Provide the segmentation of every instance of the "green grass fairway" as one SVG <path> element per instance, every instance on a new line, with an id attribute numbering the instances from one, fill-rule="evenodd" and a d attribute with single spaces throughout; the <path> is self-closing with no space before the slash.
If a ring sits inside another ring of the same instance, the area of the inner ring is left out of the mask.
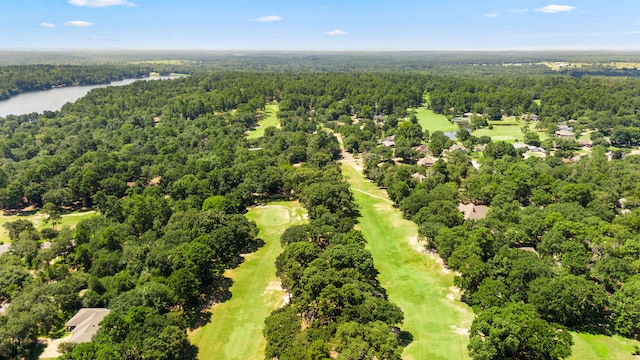
<path id="1" fill-rule="evenodd" d="M 503 141 L 514 142 L 517 140 L 521 141 L 524 139 L 524 135 L 521 130 L 521 127 L 525 124 L 511 125 L 498 125 L 494 124 L 492 129 L 487 128 L 487 127 L 473 131 L 472 134 L 477 137 L 486 136 L 491 137 L 493 141 Z"/>
<path id="2" fill-rule="evenodd" d="M 19 220 L 28 220 L 32 222 L 37 230 L 47 227 L 51 227 L 51 224 L 45 224 L 46 215 L 42 214 L 34 214 L 25 216 L 18 215 L 6 216 L 0 216 L 0 243 L 9 243 L 10 241 L 7 230 L 2 225 L 8 222 Z M 95 215 L 96 211 L 87 211 L 85 212 L 75 212 L 63 215 L 62 216 L 61 223 L 56 226 L 57 229 L 67 226 L 73 229 L 81 220 L 89 218 Z"/>
<path id="3" fill-rule="evenodd" d="M 238 268 L 225 272 L 226 276 L 232 278 L 234 282 L 230 289 L 232 296 L 230 300 L 214 306 L 211 310 L 211 322 L 189 335 L 191 342 L 199 348 L 198 360 L 264 359 L 265 340 L 262 333 L 265 319 L 273 310 L 283 305 L 285 300 L 285 292 L 281 289 L 279 280 L 275 274 L 275 260 L 282 250 L 279 239 L 283 231 L 290 226 L 302 223 L 306 217 L 304 209 L 296 202 L 275 202 L 268 205 L 250 209 L 246 216 L 257 223 L 260 230 L 259 237 L 265 241 L 265 245 L 254 253 L 247 255 L 243 263 Z"/>
<path id="4" fill-rule="evenodd" d="M 458 126 L 450 122 L 445 115 L 436 114 L 431 110 L 422 107 L 417 109 L 409 109 L 416 111 L 416 116 L 423 130 L 427 130 L 431 133 L 438 131 L 448 132 L 457 130 Z"/>
<path id="5" fill-rule="evenodd" d="M 277 114 L 279 110 L 279 104 L 270 104 L 265 106 L 265 114 L 264 118 L 260 121 L 258 127 L 254 130 L 248 132 L 247 138 L 251 139 L 260 137 L 264 136 L 264 131 L 266 128 L 271 126 L 276 127 L 279 125 Z"/>
<path id="6" fill-rule="evenodd" d="M 635 346 L 640 346 L 640 341 L 623 338 L 619 336 L 614 336 L 596 335 L 584 333 L 572 333 L 574 344 L 572 348 L 572 355 L 568 358 L 571 360 L 605 360 L 609 359 L 624 360 L 629 360 L 638 359 L 638 357 L 632 355 Z"/>
<path id="7" fill-rule="evenodd" d="M 447 272 L 436 257 L 421 253 L 422 246 L 417 239 L 417 225 L 403 218 L 401 212 L 393 206 L 386 193 L 364 178 L 354 160 L 347 159 L 343 161 L 342 169 L 350 184 L 361 214 L 360 227 L 368 243 L 367 247 L 372 254 L 381 284 L 387 291 L 390 300 L 402 308 L 405 318 L 402 330 L 410 332 L 413 336 L 413 341 L 403 352 L 403 359 L 469 359 L 467 345 L 469 341 L 467 331 L 474 316 L 470 308 L 456 299 L 457 290 L 453 285 L 454 274 Z"/>

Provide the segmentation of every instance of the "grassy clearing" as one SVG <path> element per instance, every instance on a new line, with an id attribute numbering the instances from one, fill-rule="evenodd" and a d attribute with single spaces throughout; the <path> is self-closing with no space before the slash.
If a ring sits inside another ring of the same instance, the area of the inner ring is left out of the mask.
<path id="1" fill-rule="evenodd" d="M 574 344 L 572 348 L 572 355 L 568 358 L 571 360 L 602 360 L 609 359 L 627 360 L 639 359 L 632 355 L 635 346 L 640 346 L 640 341 L 623 338 L 619 336 L 614 336 L 596 335 L 584 333 L 572 333 Z"/>
<path id="2" fill-rule="evenodd" d="M 7 230 L 3 226 L 5 223 L 19 220 L 27 220 L 31 221 L 36 229 L 40 230 L 46 227 L 51 227 L 51 225 L 45 223 L 46 215 L 37 213 L 30 215 L 22 215 L 0 216 L 0 243 L 9 243 L 10 241 Z M 73 229 L 81 220 L 89 218 L 96 215 L 96 211 L 87 211 L 85 212 L 75 212 L 62 215 L 61 223 L 57 225 L 57 229 L 67 226 Z"/>
<path id="3" fill-rule="evenodd" d="M 275 127 L 279 126 L 279 122 L 277 116 L 279 109 L 279 104 L 270 104 L 266 105 L 265 114 L 264 118 L 260 121 L 258 127 L 254 130 L 248 132 L 247 138 L 251 139 L 260 137 L 264 136 L 265 129 L 271 126 Z"/>
<path id="4" fill-rule="evenodd" d="M 487 128 L 487 127 L 473 131 L 473 135 L 477 137 L 486 136 L 490 136 L 493 141 L 503 141 L 514 142 L 517 140 L 521 141 L 524 139 L 524 135 L 521 130 L 523 124 L 511 125 L 502 125 L 494 124 L 492 129 Z"/>
<path id="5" fill-rule="evenodd" d="M 394 208 L 386 193 L 364 178 L 354 160 L 344 160 L 342 169 L 350 184 L 361 213 L 360 227 L 368 243 L 367 247 L 373 256 L 381 284 L 387 291 L 390 301 L 401 307 L 405 315 L 405 320 L 401 330 L 410 332 L 413 336 L 413 342 L 403 351 L 403 359 L 469 359 L 467 348 L 468 340 L 467 330 L 474 316 L 469 307 L 457 300 L 457 290 L 453 285 L 454 274 L 448 272 L 436 258 L 421 252 L 422 245 L 418 243 L 417 225 L 403 218 L 399 210 Z"/>
<path id="6" fill-rule="evenodd" d="M 234 283 L 230 289 L 232 296 L 230 300 L 214 306 L 211 310 L 211 321 L 206 325 L 188 335 L 192 343 L 199 347 L 199 360 L 220 359 L 264 359 L 264 352 L 266 341 L 263 336 L 264 320 L 273 310 L 283 305 L 286 299 L 286 295 L 280 286 L 279 280 L 275 274 L 275 260 L 282 250 L 279 239 L 283 231 L 290 226 L 302 223 L 306 217 L 304 210 L 298 202 L 279 202 L 250 209 L 246 216 L 257 223 L 260 230 L 260 238 L 266 242 L 264 246 L 254 253 L 247 255 L 243 263 L 237 268 L 226 272 L 225 276 L 230 277 Z"/>
<path id="7" fill-rule="evenodd" d="M 410 109 L 410 111 L 416 111 L 416 116 L 423 130 L 427 130 L 431 133 L 436 131 L 440 131 L 447 132 L 457 130 L 458 126 L 450 122 L 445 115 L 436 114 L 431 110 L 422 107 L 417 109 Z"/>

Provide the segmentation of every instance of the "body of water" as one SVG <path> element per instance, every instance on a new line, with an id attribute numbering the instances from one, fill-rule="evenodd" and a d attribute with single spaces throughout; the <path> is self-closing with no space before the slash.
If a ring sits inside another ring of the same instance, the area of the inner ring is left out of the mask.
<path id="1" fill-rule="evenodd" d="M 178 78 L 180 76 L 155 76 L 139 79 L 127 79 L 119 81 L 115 81 L 107 84 L 80 86 L 71 86 L 39 91 L 28 92 L 17 95 L 9 99 L 0 101 L 0 117 L 5 117 L 10 114 L 19 115 L 32 113 L 34 112 L 41 113 L 45 111 L 59 111 L 66 102 L 73 102 L 87 94 L 92 89 L 110 86 L 122 86 L 127 85 L 139 80 L 162 80 Z"/>

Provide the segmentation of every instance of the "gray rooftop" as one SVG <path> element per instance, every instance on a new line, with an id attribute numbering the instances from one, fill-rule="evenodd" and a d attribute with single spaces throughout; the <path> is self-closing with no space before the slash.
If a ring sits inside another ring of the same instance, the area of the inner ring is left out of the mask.
<path id="1" fill-rule="evenodd" d="M 99 331 L 99 324 L 110 312 L 110 310 L 105 308 L 83 308 L 78 311 L 64 326 L 71 328 L 71 336 L 65 341 L 69 343 L 82 343 L 91 341 L 92 337 Z"/>

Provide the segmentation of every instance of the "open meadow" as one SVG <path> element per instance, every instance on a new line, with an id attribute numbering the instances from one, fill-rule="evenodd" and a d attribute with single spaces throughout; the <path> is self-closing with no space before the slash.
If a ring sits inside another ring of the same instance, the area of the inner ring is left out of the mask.
<path id="1" fill-rule="evenodd" d="M 244 256 L 244 262 L 236 268 L 226 272 L 225 276 L 234 280 L 230 290 L 232 297 L 225 302 L 214 305 L 211 309 L 211 318 L 208 324 L 192 332 L 189 336 L 190 341 L 199 348 L 199 360 L 235 359 L 242 360 L 263 359 L 266 341 L 263 336 L 264 320 L 274 310 L 284 305 L 287 301 L 286 294 L 282 289 L 279 280 L 276 276 L 275 260 L 282 251 L 279 239 L 284 230 L 291 226 L 303 223 L 306 218 L 305 211 L 298 202 L 274 202 L 267 205 L 250 208 L 246 215 L 248 219 L 255 221 L 260 231 L 259 236 L 265 243 L 260 249 L 253 253 Z"/>
<path id="2" fill-rule="evenodd" d="M 417 225 L 403 218 L 401 212 L 395 208 L 385 192 L 364 178 L 356 160 L 343 160 L 342 169 L 351 187 L 360 211 L 359 226 L 367 241 L 367 248 L 372 254 L 381 284 L 387 291 L 389 299 L 403 310 L 405 319 L 401 329 L 412 334 L 413 340 L 403 351 L 403 359 L 469 359 L 467 348 L 468 338 L 467 332 L 474 316 L 470 308 L 459 300 L 457 288 L 453 284 L 454 274 L 444 267 L 438 256 L 425 254 L 423 244 L 418 242 Z"/>

